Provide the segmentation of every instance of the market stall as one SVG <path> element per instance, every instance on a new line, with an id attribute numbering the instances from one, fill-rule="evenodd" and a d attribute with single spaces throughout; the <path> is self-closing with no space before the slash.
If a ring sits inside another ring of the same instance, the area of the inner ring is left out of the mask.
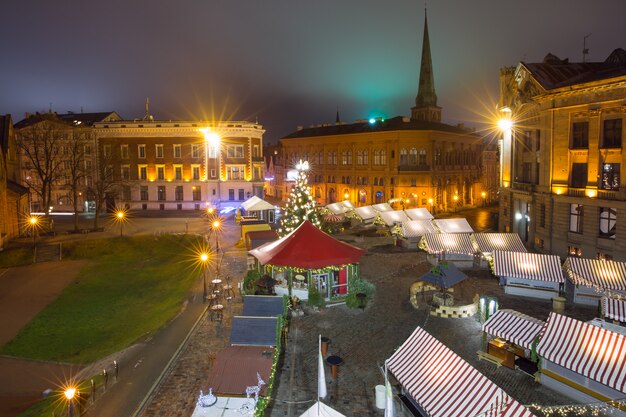
<path id="1" fill-rule="evenodd" d="M 602 402 L 624 398 L 626 393 L 626 367 L 623 359 L 626 354 L 626 336 L 553 312 L 548 318 L 544 332 L 537 346 L 537 353 L 542 357 L 540 382 L 545 385 L 581 403 Z"/>
<path id="2" fill-rule="evenodd" d="M 473 416 L 524 417 L 531 417 L 533 414 L 480 372 L 423 329 L 418 326 L 413 333 L 394 353 L 387 361 L 388 369 L 401 385 L 402 393 L 400 400 L 408 409 L 413 408 L 423 416 L 436 417 L 469 417 Z"/>
<path id="3" fill-rule="evenodd" d="M 410 220 L 430 220 L 434 218 L 432 214 L 425 208 L 413 208 L 409 209 L 406 209 L 405 212 L 407 216 L 408 216 Z"/>
<path id="4" fill-rule="evenodd" d="M 601 307 L 602 317 L 606 320 L 612 321 L 617 324 L 626 324 L 626 300 L 613 299 L 606 297 L 602 297 L 601 302 Z"/>
<path id="5" fill-rule="evenodd" d="M 432 220 L 437 228 L 442 233 L 474 233 L 474 231 L 469 224 L 465 218 L 452 218 L 450 219 L 436 219 Z"/>
<path id="6" fill-rule="evenodd" d="M 328 211 L 333 214 L 338 215 L 344 214 L 353 209 L 348 207 L 342 202 L 337 202 L 325 206 L 324 208 Z"/>
<path id="7" fill-rule="evenodd" d="M 230 337 L 230 344 L 233 346 L 261 346 L 272 347 L 276 346 L 277 341 L 276 337 L 278 320 L 277 317 L 259 317 L 235 316 L 232 320 L 232 325 Z"/>
<path id="8" fill-rule="evenodd" d="M 473 233 L 471 236 L 477 251 L 481 253 L 483 259 L 488 260 L 492 258 L 493 252 L 497 250 L 519 252 L 528 252 L 517 233 Z"/>
<path id="9" fill-rule="evenodd" d="M 379 212 L 375 221 L 373 222 L 376 224 L 380 223 L 388 227 L 392 227 L 394 224 L 409 221 L 408 216 L 401 210 L 395 210 L 393 211 L 389 211 Z"/>
<path id="10" fill-rule="evenodd" d="M 241 204 L 241 208 L 244 210 L 246 216 L 252 216 L 258 218 L 258 219 L 267 221 L 269 223 L 274 223 L 276 220 L 276 211 L 277 207 L 262 199 L 257 196 L 252 196 Z"/>
<path id="11" fill-rule="evenodd" d="M 282 316 L 285 312 L 283 297 L 279 296 L 259 295 L 245 295 L 243 301 L 243 307 L 242 316 L 271 317 Z"/>
<path id="12" fill-rule="evenodd" d="M 274 348 L 261 346 L 228 346 L 218 352 L 215 359 L 212 364 L 209 375 L 205 384 L 205 393 L 210 387 L 214 395 L 221 396 L 246 396 L 246 387 L 258 385 L 257 372 L 263 381 L 269 381 L 274 354 Z M 261 385 L 259 393 L 259 396 L 266 396 L 266 385 Z"/>
<path id="13" fill-rule="evenodd" d="M 387 203 L 382 203 L 378 204 L 375 204 L 371 206 L 375 211 L 380 212 L 394 211 L 394 209 Z"/>
<path id="14" fill-rule="evenodd" d="M 430 234 L 436 234 L 437 231 L 430 220 L 411 220 L 404 222 L 399 226 L 397 234 L 399 235 L 401 244 L 404 247 L 409 247 L 416 248 L 423 235 Z"/>
<path id="15" fill-rule="evenodd" d="M 500 285 L 505 286 L 505 293 L 510 294 L 545 299 L 556 297 L 563 291 L 564 280 L 559 257 L 555 255 L 551 255 L 495 250 L 493 254 L 493 272 L 500 280 Z"/>
<path id="16" fill-rule="evenodd" d="M 594 259 L 586 259 L 574 257 L 568 257 L 563 266 L 568 278 L 568 294 L 573 295 L 573 299 L 575 303 L 597 306 L 602 296 L 607 296 L 611 298 L 622 298 L 626 299 L 626 263 L 622 262 L 598 260 Z"/>
<path id="17" fill-rule="evenodd" d="M 347 295 L 349 291 L 349 279 L 359 277 L 358 262 L 365 251 L 361 249 L 336 239 L 318 229 L 309 222 L 305 221 L 293 231 L 279 240 L 263 245 L 249 252 L 277 282 L 275 289 L 277 295 L 290 294 L 304 300 L 308 299 L 309 289 L 312 285 L 326 300 L 334 297 Z"/>
<path id="18" fill-rule="evenodd" d="M 372 224 L 376 218 L 378 213 L 372 206 L 364 206 L 360 207 L 356 207 L 353 212 L 357 217 L 361 221 L 365 224 Z"/>
<path id="19" fill-rule="evenodd" d="M 448 233 L 440 233 L 436 234 L 427 234 L 421 237 L 418 247 L 428 253 L 427 258 L 431 264 L 436 265 L 441 261 L 446 261 L 454 263 L 457 267 L 464 268 L 470 268 L 474 266 L 475 250 L 469 234 L 459 233 L 460 234 Z"/>

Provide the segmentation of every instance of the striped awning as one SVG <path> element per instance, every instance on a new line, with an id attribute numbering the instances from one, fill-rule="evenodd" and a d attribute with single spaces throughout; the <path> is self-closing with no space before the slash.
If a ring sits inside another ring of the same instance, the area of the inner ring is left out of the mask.
<path id="1" fill-rule="evenodd" d="M 564 280 L 559 257 L 555 255 L 548 255 L 531 253 L 502 251 L 498 250 L 493 252 L 494 271 L 494 275 L 501 277 L 508 277 L 521 278 L 542 281 L 558 282 L 562 283 Z"/>
<path id="2" fill-rule="evenodd" d="M 526 315 L 513 310 L 503 309 L 498 311 L 483 324 L 483 331 L 493 336 L 502 338 L 517 345 L 527 349 L 531 349 L 533 341 L 540 332 L 544 326 L 545 322 Z"/>
<path id="3" fill-rule="evenodd" d="M 436 254 L 444 252 L 451 253 L 471 255 L 476 253 L 469 234 L 437 233 L 439 234 L 427 234 L 422 237 L 422 241 L 419 246 L 423 247 L 422 242 L 425 243 L 425 250 L 430 254 Z"/>
<path id="4" fill-rule="evenodd" d="M 599 291 L 608 290 L 626 291 L 626 263 L 621 262 L 569 257 L 564 264 L 564 268 L 572 282 L 576 284 L 598 289 Z"/>
<path id="5" fill-rule="evenodd" d="M 469 224 L 465 218 L 452 218 L 450 219 L 437 219 L 433 220 L 433 221 L 441 233 L 473 233 L 474 231 Z"/>
<path id="6" fill-rule="evenodd" d="M 378 213 L 378 215 L 387 226 L 391 227 L 395 223 L 401 223 L 405 222 L 409 220 L 408 216 L 401 210 L 397 210 L 393 211 L 387 211 Z"/>
<path id="7" fill-rule="evenodd" d="M 343 204 L 339 202 L 337 203 L 333 203 L 325 206 L 325 209 L 329 210 L 332 214 L 337 214 L 335 215 L 343 214 L 349 211 L 350 209 Z"/>
<path id="8" fill-rule="evenodd" d="M 371 206 L 372 208 L 378 212 L 382 212 L 393 211 L 393 208 L 387 203 L 379 203 L 381 204 L 376 204 Z"/>
<path id="9" fill-rule="evenodd" d="M 432 224 L 430 220 L 410 220 L 402 223 L 402 233 L 405 238 L 416 238 L 421 237 L 427 234 L 436 234 L 437 232 L 435 228 Z"/>
<path id="10" fill-rule="evenodd" d="M 433 215 L 425 208 L 413 208 L 411 209 L 406 209 L 405 212 L 407 215 L 411 220 L 428 220 L 433 219 Z"/>
<path id="11" fill-rule="evenodd" d="M 463 417 L 484 416 L 529 417 L 534 415 L 513 399 L 503 390 L 447 347 L 419 326 L 413 333 L 388 360 L 387 365 L 389 370 L 429 417 Z"/>
<path id="12" fill-rule="evenodd" d="M 545 331 L 537 346 L 537 351 L 540 356 L 563 367 L 626 394 L 626 368 L 624 360 L 626 353 L 626 336 L 556 313 L 551 312 L 548 318 Z"/>
<path id="13" fill-rule="evenodd" d="M 528 252 L 517 233 L 475 233 L 471 235 L 477 251 L 484 253 L 492 253 L 497 250 L 520 252 Z"/>
<path id="14" fill-rule="evenodd" d="M 364 206 L 360 207 L 355 207 L 354 212 L 363 220 L 369 220 L 373 219 L 377 216 L 378 212 L 374 210 L 372 206 Z"/>
<path id="15" fill-rule="evenodd" d="M 616 320 L 622 322 L 626 322 L 626 301 L 622 300 L 614 299 L 606 297 L 602 297 L 601 301 L 602 311 L 604 317 L 612 320 Z"/>

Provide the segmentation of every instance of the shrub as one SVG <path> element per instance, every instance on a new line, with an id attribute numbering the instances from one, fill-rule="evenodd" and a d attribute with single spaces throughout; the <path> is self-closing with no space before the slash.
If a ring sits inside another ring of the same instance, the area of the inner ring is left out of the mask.
<path id="1" fill-rule="evenodd" d="M 359 293 L 363 293 L 366 294 L 365 303 L 372 299 L 375 292 L 375 285 L 363 279 L 359 278 L 351 278 L 349 281 L 349 293 L 346 299 L 346 305 L 350 308 L 356 308 L 360 307 L 360 300 L 355 296 Z"/>
<path id="2" fill-rule="evenodd" d="M 326 302 L 317 289 L 314 285 L 310 285 L 308 291 L 308 297 L 307 304 L 311 306 L 324 307 L 326 304 Z"/>
<path id="3" fill-rule="evenodd" d="M 255 282 L 261 277 L 261 273 L 256 270 L 249 270 L 246 275 L 244 279 L 243 288 L 245 295 L 254 295 L 255 291 Z"/>

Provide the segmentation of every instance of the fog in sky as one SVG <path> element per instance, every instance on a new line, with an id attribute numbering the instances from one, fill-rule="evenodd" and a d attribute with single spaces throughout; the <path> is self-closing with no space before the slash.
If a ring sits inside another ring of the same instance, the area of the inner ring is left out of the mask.
<path id="1" fill-rule="evenodd" d="M 274 142 L 298 126 L 334 122 L 337 107 L 343 122 L 375 116 L 409 115 L 417 92 L 424 19 L 425 2 L 404 0 L 375 1 L 371 0 L 111 0 L 103 3 L 89 0 L 26 1 L 4 0 L 0 33 L 4 45 L 0 70 L 0 114 L 11 113 L 16 123 L 28 112 L 42 111 L 75 112 L 118 111 L 125 119 L 142 118 L 146 96 L 150 98 L 150 110 L 157 119 L 185 120 L 210 118 L 258 121 L 267 128 L 266 141 Z M 484 108 L 496 105 L 499 67 L 541 61 L 548 52 L 575 62 L 582 59 L 583 39 L 587 34 L 588 61 L 603 61 L 616 47 L 626 48 L 626 0 L 437 0 L 428 2 L 428 19 L 436 89 L 445 123 L 475 125 L 483 121 Z"/>

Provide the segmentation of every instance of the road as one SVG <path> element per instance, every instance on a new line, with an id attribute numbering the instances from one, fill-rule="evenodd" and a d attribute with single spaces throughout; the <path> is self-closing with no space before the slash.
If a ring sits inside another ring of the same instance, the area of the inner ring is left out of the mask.
<path id="1" fill-rule="evenodd" d="M 453 212 L 439 214 L 438 212 L 435 216 L 437 218 L 466 218 L 471 227 L 477 232 L 498 232 L 497 217 L 493 214 L 497 215 L 498 211 L 498 206 L 489 206 L 487 207 L 481 207 Z"/>

